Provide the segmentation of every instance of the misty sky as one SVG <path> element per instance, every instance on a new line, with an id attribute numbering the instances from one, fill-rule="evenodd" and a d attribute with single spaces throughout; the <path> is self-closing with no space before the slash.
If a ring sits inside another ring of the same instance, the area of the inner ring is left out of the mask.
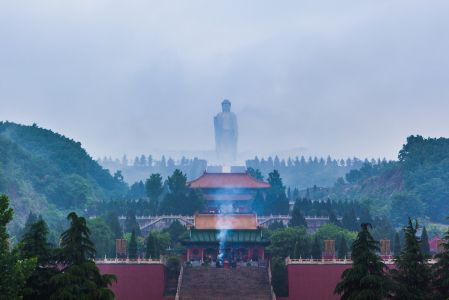
<path id="1" fill-rule="evenodd" d="M 222 99 L 229 98 L 239 119 L 240 132 L 239 150 L 246 153 L 290 153 L 303 147 L 306 154 L 395 158 L 407 135 L 449 136 L 449 1 L 403 1 L 399 0 L 345 1 L 96 1 L 32 1 L 0 0 L 0 119 L 46 127 L 80 141 L 92 156 L 114 156 L 180 151 L 210 150 L 214 147 L 212 118 L 219 110 Z"/>

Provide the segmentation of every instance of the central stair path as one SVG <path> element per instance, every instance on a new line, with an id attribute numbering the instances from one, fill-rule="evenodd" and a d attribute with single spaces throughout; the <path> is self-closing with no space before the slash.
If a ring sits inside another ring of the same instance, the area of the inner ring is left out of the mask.
<path id="1" fill-rule="evenodd" d="M 200 267 L 185 267 L 179 295 L 179 300 L 254 300 L 271 300 L 271 286 L 268 277 L 267 269 L 258 267 L 226 268 Z"/>

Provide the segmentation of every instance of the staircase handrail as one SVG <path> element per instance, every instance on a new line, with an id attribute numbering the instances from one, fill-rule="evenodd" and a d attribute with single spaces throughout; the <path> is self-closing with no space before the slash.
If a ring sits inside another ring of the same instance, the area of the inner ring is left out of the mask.
<path id="1" fill-rule="evenodd" d="M 182 263 L 181 266 L 180 273 L 178 277 L 177 289 L 176 293 L 175 300 L 179 300 L 180 295 L 180 291 L 182 283 L 183 278 L 183 274 L 184 268 Z"/>
<path id="2" fill-rule="evenodd" d="M 271 263 L 270 259 L 269 261 L 268 259 L 268 277 L 270 286 L 271 296 L 272 300 L 276 300 L 276 296 L 273 289 L 272 282 L 271 264 Z"/>

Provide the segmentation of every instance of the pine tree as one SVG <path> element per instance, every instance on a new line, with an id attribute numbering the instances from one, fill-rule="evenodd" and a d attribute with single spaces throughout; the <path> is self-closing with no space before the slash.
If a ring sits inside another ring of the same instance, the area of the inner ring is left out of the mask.
<path id="1" fill-rule="evenodd" d="M 395 260 L 396 269 L 392 269 L 391 273 L 396 283 L 394 299 L 402 299 L 419 300 L 431 299 L 431 290 L 430 286 L 431 280 L 431 275 L 429 266 L 426 260 L 426 256 L 421 251 L 420 239 L 415 236 L 419 225 L 416 220 L 414 225 L 412 221 L 409 217 L 408 221 L 408 225 L 403 229 L 405 234 L 405 244 L 399 256 Z"/>
<path id="2" fill-rule="evenodd" d="M 115 240 L 116 239 L 118 239 L 122 238 L 122 234 L 123 234 L 121 225 L 120 225 L 119 221 L 118 216 L 115 212 L 111 211 L 105 215 L 104 219 L 106 223 L 109 227 L 114 235 Z"/>
<path id="3" fill-rule="evenodd" d="M 130 232 L 134 231 L 137 235 L 140 235 L 140 228 L 138 223 L 136 217 L 134 210 L 130 209 L 131 210 L 128 210 L 125 222 L 124 231 L 126 232 Z"/>
<path id="4" fill-rule="evenodd" d="M 342 225 L 341 223 L 336 216 L 333 210 L 330 210 L 329 217 L 329 223 L 341 227 Z"/>
<path id="5" fill-rule="evenodd" d="M 25 225 L 21 232 L 19 236 L 19 238 L 22 238 L 23 234 L 25 234 L 29 229 L 31 225 L 38 221 L 38 216 L 31 211 L 30 211 L 28 215 L 27 219 L 25 223 Z"/>
<path id="6" fill-rule="evenodd" d="M 422 253 L 428 257 L 430 256 L 430 247 L 429 243 L 428 234 L 425 226 L 423 226 L 421 237 L 421 249 Z"/>
<path id="7" fill-rule="evenodd" d="M 302 213 L 300 209 L 300 201 L 298 198 L 295 202 L 291 216 L 291 219 L 289 225 L 291 227 L 295 227 L 304 226 L 306 229 L 307 227 L 307 223 L 303 214 Z"/>
<path id="8" fill-rule="evenodd" d="M 23 289 L 27 280 L 32 273 L 36 265 L 36 259 L 24 259 L 22 261 L 16 251 L 10 252 L 9 245 L 9 236 L 7 230 L 7 224 L 12 220 L 13 212 L 12 208 L 9 207 L 9 198 L 5 195 L 0 195 L 0 273 L 0 299 L 22 299 Z"/>
<path id="9" fill-rule="evenodd" d="M 394 236 L 394 240 L 393 251 L 394 256 L 397 257 L 400 255 L 401 251 L 400 237 L 398 232 L 396 232 Z"/>
<path id="10" fill-rule="evenodd" d="M 129 244 L 128 253 L 129 260 L 130 259 L 137 259 L 138 255 L 137 242 L 135 232 L 133 229 L 131 236 Z"/>
<path id="11" fill-rule="evenodd" d="M 315 236 L 314 241 L 312 245 L 311 251 L 311 255 L 313 259 L 321 259 L 322 257 L 322 252 L 320 244 L 317 236 Z"/>
<path id="12" fill-rule="evenodd" d="M 152 232 L 150 232 L 147 238 L 146 243 L 145 256 L 148 260 L 148 258 L 152 258 L 154 259 L 159 257 L 160 255 L 158 239 L 156 235 Z"/>
<path id="13" fill-rule="evenodd" d="M 380 251 L 379 246 L 379 242 L 375 241 L 369 231 L 370 224 L 363 223 L 355 241 L 352 246 L 352 257 L 353 263 L 352 268 L 345 270 L 342 275 L 342 281 L 337 284 L 334 293 L 339 294 L 343 300 L 348 299 L 360 299 L 381 300 L 389 297 L 392 284 L 385 271 L 386 267 L 385 265 L 377 254 Z"/>
<path id="14" fill-rule="evenodd" d="M 51 300 L 62 299 L 74 300 L 77 299 L 91 299 L 108 300 L 114 298 L 114 293 L 107 287 L 117 278 L 113 275 L 101 274 L 93 259 L 95 256 L 95 249 L 93 243 L 89 238 L 90 232 L 87 226 L 86 221 L 83 217 L 78 217 L 76 213 L 72 212 L 67 217 L 70 222 L 70 228 L 61 234 L 60 245 L 61 249 L 60 253 L 61 257 L 58 262 L 63 267 L 60 273 L 51 278 L 51 283 L 56 289 L 50 298 Z"/>
<path id="15" fill-rule="evenodd" d="M 339 241 L 339 243 L 337 252 L 337 256 L 340 260 L 341 259 L 347 258 L 348 250 L 347 243 L 344 235 L 342 235 Z"/>
<path id="16" fill-rule="evenodd" d="M 433 287 L 436 292 L 435 299 L 438 300 L 446 300 L 449 294 L 449 229 L 448 229 L 441 241 L 442 251 L 434 256 L 437 261 L 432 267 L 433 275 L 433 284 L 432 282 Z"/>
<path id="17" fill-rule="evenodd" d="M 354 208 L 352 208 L 349 212 L 345 213 L 342 220 L 342 224 L 343 228 L 344 228 L 351 231 L 356 231 L 358 227 L 358 223 L 356 215 Z"/>
<path id="18" fill-rule="evenodd" d="M 163 187 L 162 176 L 159 174 L 151 174 L 150 178 L 147 179 L 145 183 L 145 187 L 146 193 L 150 200 L 150 214 L 152 215 L 156 215 L 159 205 L 159 198 L 163 191 Z"/>
<path id="19" fill-rule="evenodd" d="M 50 295 L 54 292 L 55 288 L 50 281 L 53 276 L 58 273 L 55 259 L 54 250 L 51 244 L 47 240 L 48 232 L 48 227 L 44 220 L 40 219 L 33 224 L 30 224 L 26 227 L 28 228 L 18 246 L 20 257 L 23 259 L 37 258 L 37 267 L 27 281 L 24 291 L 24 299 L 43 299 L 49 299 Z"/>

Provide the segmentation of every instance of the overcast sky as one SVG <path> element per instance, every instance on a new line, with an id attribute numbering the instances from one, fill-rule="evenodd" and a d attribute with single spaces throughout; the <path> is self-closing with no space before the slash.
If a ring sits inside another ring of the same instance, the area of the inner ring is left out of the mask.
<path id="1" fill-rule="evenodd" d="M 395 158 L 407 135 L 449 136 L 449 1 L 376 0 L 368 1 L 260 1 L 92 1 L 34 1 L 0 0 L 0 119 L 28 124 L 37 123 L 81 142 L 92 156 L 115 156 L 180 151 L 212 150 L 214 146 L 212 117 L 220 110 L 220 102 L 225 98 L 230 99 L 240 125 L 239 151 L 247 153 L 289 153 L 302 148 L 306 154 Z"/>

